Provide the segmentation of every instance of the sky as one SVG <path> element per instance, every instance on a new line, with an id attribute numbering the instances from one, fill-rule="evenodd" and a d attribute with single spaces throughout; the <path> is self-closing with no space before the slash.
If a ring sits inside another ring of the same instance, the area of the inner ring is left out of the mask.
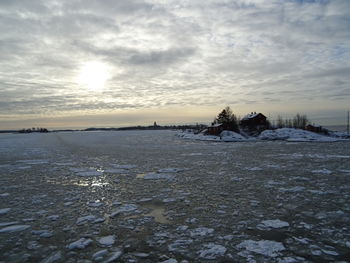
<path id="1" fill-rule="evenodd" d="M 0 0 L 0 129 L 14 129 L 28 127 L 67 128 L 100 127 L 118 127 L 132 125 L 152 125 L 155 120 L 159 124 L 204 123 L 209 124 L 225 106 L 230 106 L 235 114 L 242 117 L 251 111 L 262 112 L 272 120 L 279 115 L 289 117 L 297 113 L 305 113 L 315 123 L 325 125 L 345 124 L 350 102 L 350 0 L 128 0 Z"/>

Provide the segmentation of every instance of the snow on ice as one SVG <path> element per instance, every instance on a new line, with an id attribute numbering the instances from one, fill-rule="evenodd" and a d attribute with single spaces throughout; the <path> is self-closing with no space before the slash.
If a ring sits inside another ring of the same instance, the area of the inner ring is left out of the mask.
<path id="1" fill-rule="evenodd" d="M 271 130 L 266 130 L 262 132 L 261 133 L 258 137 L 258 139 L 265 140 L 284 140 L 294 142 L 306 142 L 310 141 L 325 142 L 334 142 L 339 140 L 339 139 L 327 136 L 319 135 L 319 134 L 304 130 L 291 128 L 279 128 L 281 129 Z"/>

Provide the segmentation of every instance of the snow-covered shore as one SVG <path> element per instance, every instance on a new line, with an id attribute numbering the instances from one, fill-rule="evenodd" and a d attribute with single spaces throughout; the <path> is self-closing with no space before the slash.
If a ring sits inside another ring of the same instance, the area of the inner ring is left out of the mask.
<path id="1" fill-rule="evenodd" d="M 189 132 L 183 132 L 178 134 L 178 136 L 187 139 L 199 140 L 203 141 L 232 142 L 260 141 L 274 141 L 276 140 L 294 142 L 335 142 L 345 140 L 340 136 L 332 136 L 334 135 L 327 136 L 304 130 L 291 128 L 279 128 L 281 129 L 270 130 L 266 130 L 261 133 L 258 137 L 244 136 L 238 133 L 230 131 L 223 131 L 219 136 L 207 135 L 202 133 L 196 134 Z"/>

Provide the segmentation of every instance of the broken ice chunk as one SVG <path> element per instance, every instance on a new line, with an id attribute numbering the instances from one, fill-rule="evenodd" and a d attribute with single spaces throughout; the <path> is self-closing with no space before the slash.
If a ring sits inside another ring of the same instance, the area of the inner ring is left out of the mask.
<path id="1" fill-rule="evenodd" d="M 190 231 L 190 236 L 193 237 L 201 237 L 205 236 L 210 235 L 214 232 L 214 229 L 210 228 L 202 227 L 200 227 Z"/>
<path id="2" fill-rule="evenodd" d="M 214 243 L 210 243 L 203 246 L 206 248 L 198 252 L 200 258 L 211 260 L 216 259 L 223 256 L 226 252 L 227 250 L 224 246 L 215 244 Z"/>
<path id="3" fill-rule="evenodd" d="M 275 220 L 265 220 L 263 221 L 259 224 L 257 226 L 258 229 L 263 230 L 273 228 L 277 229 L 278 228 L 282 228 L 289 227 L 289 223 L 284 221 L 282 221 L 278 219 L 273 219 Z"/>
<path id="4" fill-rule="evenodd" d="M 285 250 L 285 248 L 282 243 L 268 240 L 252 241 L 254 240 L 246 240 L 237 245 L 238 250 L 239 249 L 244 249 L 248 252 L 252 252 L 263 255 L 269 257 L 275 257 L 279 256 L 279 252 Z M 244 255 L 241 252 L 240 255 Z"/>
<path id="5" fill-rule="evenodd" d="M 112 246 L 115 242 L 115 237 L 114 235 L 110 235 L 108 236 L 103 237 L 99 239 L 98 238 L 98 242 L 100 246 L 107 247 Z"/>
<path id="6" fill-rule="evenodd" d="M 119 208 L 113 212 L 112 213 L 110 216 L 110 217 L 114 217 L 120 214 L 124 213 L 135 212 L 136 209 L 137 211 L 137 205 L 133 204 L 125 204 L 123 205 Z"/>
<path id="7" fill-rule="evenodd" d="M 3 215 L 8 213 L 11 209 L 12 208 L 2 208 L 4 209 L 0 209 L 0 215 Z"/>
<path id="8" fill-rule="evenodd" d="M 84 216 L 77 219 L 76 224 L 78 225 L 82 225 L 86 223 L 94 221 L 96 218 L 96 216 L 92 215 L 86 215 L 88 216 Z"/>
<path id="9" fill-rule="evenodd" d="M 93 242 L 91 239 L 82 238 L 78 240 L 69 244 L 68 246 L 67 244 L 67 248 L 70 250 L 77 249 L 83 249 Z"/>
<path id="10" fill-rule="evenodd" d="M 0 229 L 0 233 L 9 233 L 22 231 L 27 229 L 31 227 L 30 225 L 13 225 L 11 226 L 10 226 Z"/>

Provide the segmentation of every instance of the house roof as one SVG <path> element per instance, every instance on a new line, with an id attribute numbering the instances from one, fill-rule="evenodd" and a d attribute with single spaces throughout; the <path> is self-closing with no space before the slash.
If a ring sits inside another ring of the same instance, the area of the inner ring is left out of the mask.
<path id="1" fill-rule="evenodd" d="M 262 113 L 251 113 L 249 114 L 248 114 L 241 119 L 243 120 L 247 120 L 252 119 L 259 115 L 260 114 Z"/>
<path id="2" fill-rule="evenodd" d="M 222 126 L 222 124 L 215 124 L 208 127 L 209 128 L 213 128 Z"/>

